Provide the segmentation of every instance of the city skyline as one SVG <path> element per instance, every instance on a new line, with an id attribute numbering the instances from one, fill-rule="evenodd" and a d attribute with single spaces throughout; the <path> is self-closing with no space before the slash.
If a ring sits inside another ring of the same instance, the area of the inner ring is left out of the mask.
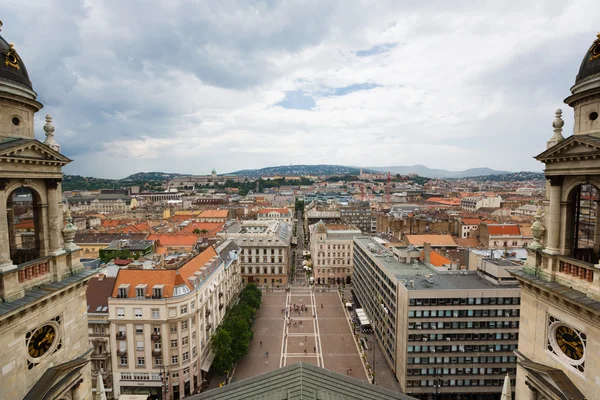
<path id="1" fill-rule="evenodd" d="M 120 178 L 139 171 L 165 171 L 181 173 L 209 173 L 212 168 L 227 171 L 291 164 L 327 164 L 376 166 L 421 164 L 450 170 L 483 167 L 505 170 L 539 171 L 542 165 L 531 158 L 551 136 L 555 108 L 564 109 L 565 137 L 572 133 L 573 111 L 561 102 L 574 82 L 579 60 L 595 35 L 598 10 L 585 1 L 567 4 L 540 3 L 528 7 L 515 2 L 496 7 L 472 9 L 465 3 L 429 3 L 423 6 L 391 3 L 375 7 L 317 2 L 243 5 L 227 3 L 216 6 L 173 3 L 150 6 L 133 3 L 77 4 L 61 8 L 34 1 L 26 10 L 11 2 L 3 14 L 4 30 L 27 65 L 44 110 L 36 115 L 36 137 L 43 139 L 43 116 L 52 113 L 56 128 L 55 135 L 65 155 L 75 160 L 64 172 L 88 176 Z"/>

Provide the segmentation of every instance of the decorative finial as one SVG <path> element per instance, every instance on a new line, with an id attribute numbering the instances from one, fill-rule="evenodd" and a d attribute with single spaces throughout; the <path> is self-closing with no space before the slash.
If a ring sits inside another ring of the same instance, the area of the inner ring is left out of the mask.
<path id="1" fill-rule="evenodd" d="M 80 249 L 74 242 L 74 238 L 76 234 L 77 230 L 76 226 L 73 223 L 73 218 L 72 218 L 69 205 L 68 204 L 66 209 L 65 216 L 66 224 L 62 231 L 64 239 L 64 249 L 69 252 L 70 252 Z"/>
<path id="2" fill-rule="evenodd" d="M 3 24 L 1 20 L 0 21 L 0 31 L 2 31 L 2 28 Z"/>
<path id="3" fill-rule="evenodd" d="M 527 247 L 534 250 L 539 250 L 543 249 L 542 241 L 543 239 L 544 233 L 546 229 L 542 222 L 543 215 L 542 214 L 542 210 L 541 206 L 537 208 L 537 212 L 535 216 L 535 220 L 531 227 L 534 241 Z"/>
<path id="4" fill-rule="evenodd" d="M 60 145 L 55 141 L 54 134 L 54 130 L 55 130 L 54 126 L 52 122 L 52 116 L 48 113 L 45 118 L 46 119 L 46 123 L 44 126 L 44 130 L 46 134 L 46 138 L 44 142 L 44 144 L 56 151 L 60 153 Z"/>
<path id="5" fill-rule="evenodd" d="M 547 149 L 555 145 L 564 140 L 562 133 L 562 129 L 564 125 L 564 122 L 562 118 L 562 110 L 558 108 L 555 112 L 555 118 L 552 124 L 554 133 L 551 139 L 547 143 Z"/>

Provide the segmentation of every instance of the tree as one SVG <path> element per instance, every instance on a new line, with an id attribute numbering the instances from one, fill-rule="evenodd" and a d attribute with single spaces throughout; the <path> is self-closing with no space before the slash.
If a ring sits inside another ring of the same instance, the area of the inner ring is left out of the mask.
<path id="1" fill-rule="evenodd" d="M 234 357 L 232 347 L 232 334 L 220 326 L 213 336 L 211 342 L 211 347 L 215 355 L 212 365 L 221 373 L 227 373 L 235 363 L 237 361 Z"/>
<path id="2" fill-rule="evenodd" d="M 240 297 L 240 302 L 244 303 L 255 309 L 259 309 L 261 302 L 261 294 L 254 291 L 245 289 L 241 292 Z"/>
<path id="3" fill-rule="evenodd" d="M 202 232 L 197 228 L 196 228 L 191 232 L 194 234 L 199 234 Z"/>
<path id="4" fill-rule="evenodd" d="M 237 362 L 247 354 L 251 340 L 253 335 L 249 324 L 243 318 L 232 318 L 230 317 L 224 322 L 223 329 L 230 333 L 232 339 L 230 345 L 231 357 Z"/>

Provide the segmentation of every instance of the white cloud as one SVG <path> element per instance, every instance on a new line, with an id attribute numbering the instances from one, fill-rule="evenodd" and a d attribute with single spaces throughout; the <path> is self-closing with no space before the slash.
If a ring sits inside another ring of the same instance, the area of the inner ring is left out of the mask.
<path id="1" fill-rule="evenodd" d="M 560 107 L 575 77 L 580 60 L 594 38 L 600 13 L 592 1 L 522 3 L 518 1 L 478 4 L 463 1 L 401 2 L 296 1 L 243 3 L 226 1 L 214 3 L 119 1 L 94 2 L 82 0 L 65 7 L 52 7 L 42 1 L 33 1 L 26 7 L 15 1 L 6 4 L 3 36 L 14 44 L 26 63 L 39 98 L 54 117 L 57 138 L 66 154 L 75 160 L 66 171 L 86 175 L 120 177 L 142 170 L 194 173 L 220 172 L 290 163 L 326 163 L 370 166 L 383 165 L 424 164 L 433 168 L 489 167 L 507 170 L 542 169 L 531 157 L 541 151 L 550 136 L 554 110 Z M 292 91 L 312 97 L 316 105 L 310 110 L 291 110 L 276 105 Z M 334 95 L 336 89 L 356 85 L 371 85 L 375 88 Z M 572 112 L 565 107 L 565 135 L 571 132 Z M 42 137 L 43 115 L 36 116 L 36 133 Z"/>

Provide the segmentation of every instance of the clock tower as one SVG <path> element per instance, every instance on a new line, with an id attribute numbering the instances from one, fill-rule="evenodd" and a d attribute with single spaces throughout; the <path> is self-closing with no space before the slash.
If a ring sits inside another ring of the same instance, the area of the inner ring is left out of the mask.
<path id="1" fill-rule="evenodd" d="M 563 123 L 561 110 L 557 110 L 553 124 L 554 133 L 547 145 L 547 149 L 535 158 L 545 164 L 546 196 L 543 208 L 544 217 L 542 222 L 541 209 L 532 227 L 535 241 L 528 247 L 528 258 L 523 270 L 511 272 L 521 283 L 521 316 L 517 356 L 518 362 L 516 393 L 517 399 L 536 400 L 579 400 L 600 398 L 600 200 L 600 69 L 600 33 L 585 55 L 570 96 L 564 101 L 575 110 L 574 134 L 566 139 L 562 134 Z"/>
<path id="2" fill-rule="evenodd" d="M 42 143 L 34 137 L 34 114 L 43 107 L 37 100 L 25 66 L 16 47 L 0 37 L 0 349 L 0 399 L 38 399 L 82 400 L 91 399 L 91 375 L 88 363 L 89 352 L 86 312 L 86 284 L 93 272 L 85 270 L 79 259 L 79 250 L 72 242 L 72 226 L 68 218 L 65 226 L 61 196 L 62 167 L 72 161 L 60 153 L 60 147 L 54 138 L 54 128 L 50 115 L 46 116 L 46 140 Z"/>

